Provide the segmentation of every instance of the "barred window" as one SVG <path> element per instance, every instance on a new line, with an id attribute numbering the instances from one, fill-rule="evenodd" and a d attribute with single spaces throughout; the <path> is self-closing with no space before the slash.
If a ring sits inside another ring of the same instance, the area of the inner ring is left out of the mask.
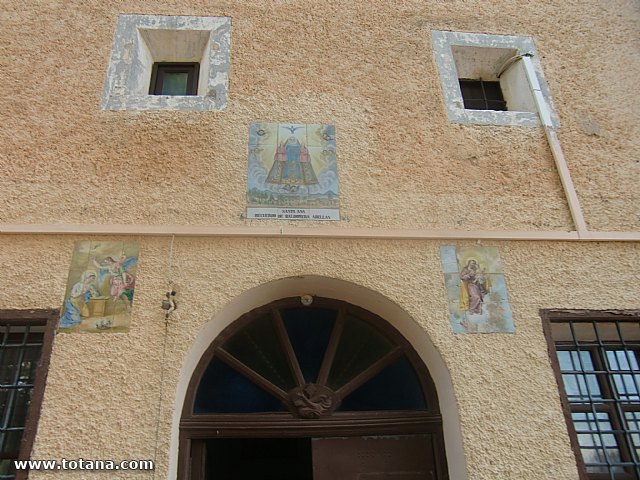
<path id="1" fill-rule="evenodd" d="M 533 38 L 528 36 L 498 35 L 432 30 L 433 51 L 440 78 L 444 103 L 449 121 L 454 123 L 484 125 L 501 125 L 534 126 L 539 125 L 539 118 L 533 94 L 522 62 L 515 60 L 525 55 L 531 58 L 545 103 L 551 114 L 552 122 L 557 126 L 558 122 L 548 85 L 545 80 L 540 61 Z"/>
<path id="2" fill-rule="evenodd" d="M 609 313 L 599 312 L 575 312 L 545 311 L 547 336 L 566 414 L 568 427 L 576 453 L 582 478 L 589 479 L 630 479 L 640 480 L 640 312 Z"/>
<path id="3" fill-rule="evenodd" d="M 468 79 L 460 79 L 459 82 L 465 109 L 484 110 L 490 110 L 503 111 L 507 110 L 506 102 L 503 95 L 499 82 Z"/>
<path id="4" fill-rule="evenodd" d="M 34 310 L 26 311 L 0 310 L 0 479 L 26 478 L 26 471 L 16 472 L 13 461 L 17 459 L 28 460 L 35 435 L 45 383 L 55 326 L 58 316 L 57 310 Z"/>

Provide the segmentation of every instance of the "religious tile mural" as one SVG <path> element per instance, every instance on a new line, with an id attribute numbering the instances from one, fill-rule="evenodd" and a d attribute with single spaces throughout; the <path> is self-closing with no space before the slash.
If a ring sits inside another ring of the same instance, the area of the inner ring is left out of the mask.
<path id="1" fill-rule="evenodd" d="M 515 329 L 508 299 L 504 274 L 498 248 L 475 246 L 470 247 L 440 246 L 441 263 L 443 268 L 448 299 L 451 325 L 454 333 L 513 333 Z"/>
<path id="2" fill-rule="evenodd" d="M 80 241 L 75 243 L 59 326 L 60 332 L 127 332 L 129 328 L 134 294 L 136 269 L 139 252 L 137 241 L 118 242 L 110 241 Z"/>
<path id="3" fill-rule="evenodd" d="M 248 219 L 317 220 L 339 220 L 339 194 L 337 170 L 335 130 L 334 125 L 275 123 L 252 123 L 249 129 L 249 147 L 246 215 Z"/>

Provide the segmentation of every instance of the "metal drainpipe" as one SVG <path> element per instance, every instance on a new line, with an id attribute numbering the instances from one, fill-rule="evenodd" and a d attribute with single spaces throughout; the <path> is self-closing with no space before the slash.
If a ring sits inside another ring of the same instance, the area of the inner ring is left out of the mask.
<path id="1" fill-rule="evenodd" d="M 557 168 L 576 230 L 579 236 L 587 234 L 588 230 L 574 185 L 556 132 L 552 122 L 551 115 L 546 103 L 539 84 L 531 58 L 531 54 L 526 54 L 519 57 L 522 60 L 527 79 L 530 86 L 538 113 Z"/>

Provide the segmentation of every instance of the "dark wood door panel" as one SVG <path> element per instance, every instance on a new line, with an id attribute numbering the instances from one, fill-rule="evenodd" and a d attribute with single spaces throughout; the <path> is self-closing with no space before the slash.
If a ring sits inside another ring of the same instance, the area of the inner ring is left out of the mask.
<path id="1" fill-rule="evenodd" d="M 395 472 L 391 473 L 367 473 L 359 474 L 358 480 L 423 480 L 426 478 L 433 478 L 433 476 L 429 477 L 430 476 L 425 477 L 425 472 Z"/>
<path id="2" fill-rule="evenodd" d="M 314 438 L 312 442 L 313 480 L 436 480 L 436 468 L 431 435 L 404 436 L 359 437 L 337 438 Z"/>

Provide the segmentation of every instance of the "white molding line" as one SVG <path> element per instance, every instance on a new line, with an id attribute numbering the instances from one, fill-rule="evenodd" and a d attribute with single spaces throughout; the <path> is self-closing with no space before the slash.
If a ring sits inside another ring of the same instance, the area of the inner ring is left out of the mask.
<path id="1" fill-rule="evenodd" d="M 267 237 L 357 239 L 421 240 L 425 239 L 472 240 L 552 241 L 595 241 L 640 242 L 640 232 L 609 232 L 541 231 L 477 230 L 413 229 L 361 228 L 276 226 L 270 227 L 185 225 L 154 225 L 112 224 L 106 225 L 92 224 L 0 224 L 0 235 L 99 235 L 122 236 L 149 236 L 153 237 L 170 236 L 199 237 L 245 237 L 252 238 Z"/>

